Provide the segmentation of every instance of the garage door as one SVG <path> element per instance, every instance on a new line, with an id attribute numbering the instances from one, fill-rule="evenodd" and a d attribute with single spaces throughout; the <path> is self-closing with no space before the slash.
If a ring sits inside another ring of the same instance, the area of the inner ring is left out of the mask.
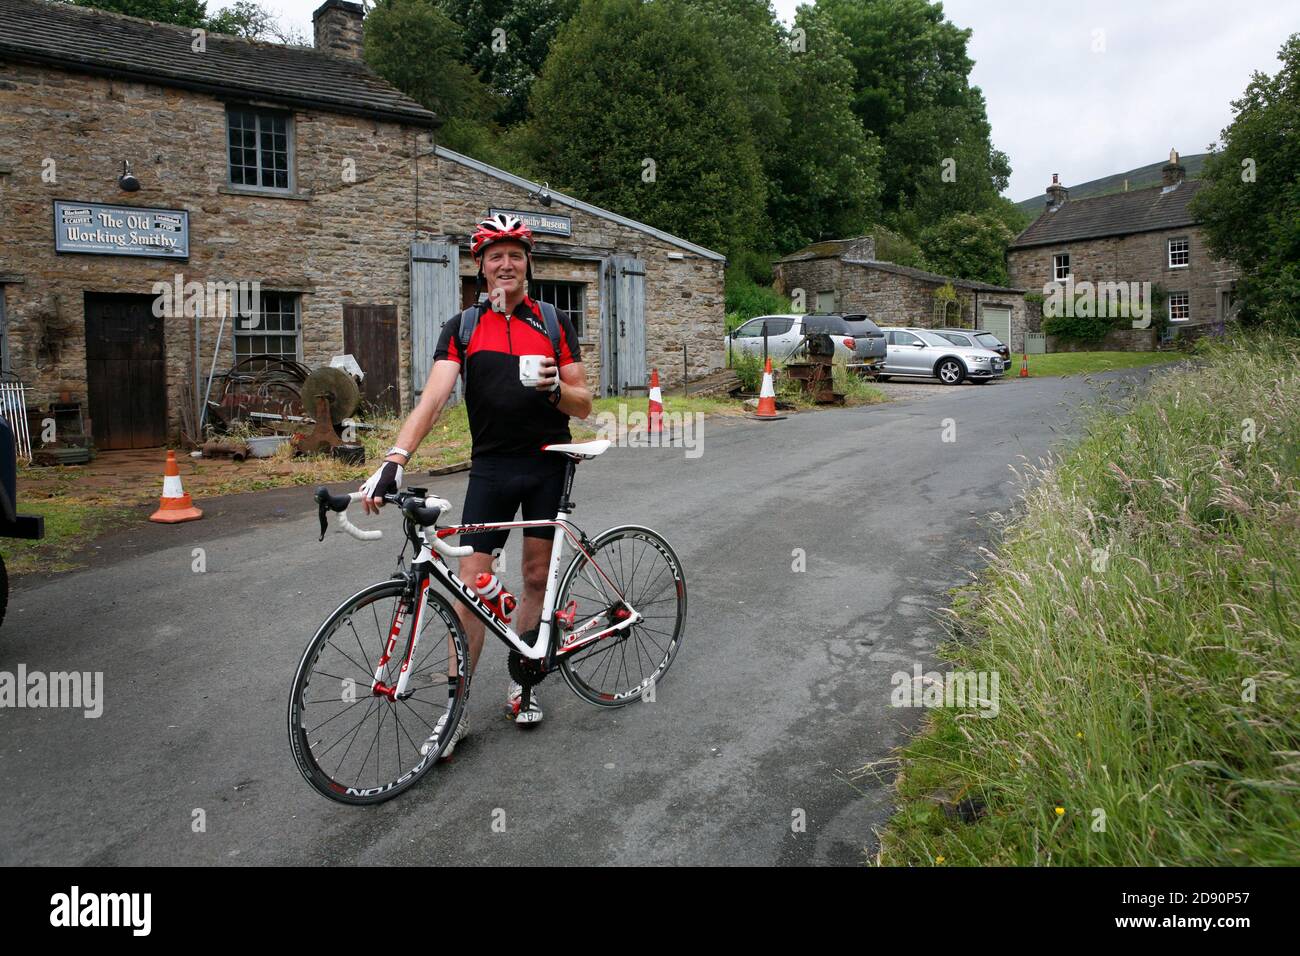
<path id="1" fill-rule="evenodd" d="M 993 334 L 1003 343 L 1009 347 L 1012 343 L 1011 334 L 1011 310 L 1007 308 L 1000 308 L 984 307 L 982 311 L 982 329 Z"/>

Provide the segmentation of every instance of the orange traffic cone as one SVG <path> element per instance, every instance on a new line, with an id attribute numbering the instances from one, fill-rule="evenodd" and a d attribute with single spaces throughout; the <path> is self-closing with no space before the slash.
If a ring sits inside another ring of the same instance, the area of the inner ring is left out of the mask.
<path id="1" fill-rule="evenodd" d="M 203 512 L 193 505 L 190 495 L 183 491 L 176 458 L 174 450 L 168 450 L 164 473 L 164 485 L 159 509 L 149 517 L 151 521 L 163 523 L 176 523 L 200 519 Z"/>
<path id="2" fill-rule="evenodd" d="M 1029 373 L 1027 359 L 1027 353 L 1022 353 L 1022 363 L 1019 375 L 1020 378 L 1029 377 Z"/>
<path id="3" fill-rule="evenodd" d="M 662 395 L 657 368 L 652 370 L 649 392 L 648 411 L 649 426 L 648 433 L 662 433 L 663 429 L 662 417 L 663 411 Z"/>
<path id="4" fill-rule="evenodd" d="M 770 356 L 767 360 L 756 413 L 748 417 L 764 420 L 779 420 L 787 417 L 777 413 L 772 373 L 772 366 Z"/>

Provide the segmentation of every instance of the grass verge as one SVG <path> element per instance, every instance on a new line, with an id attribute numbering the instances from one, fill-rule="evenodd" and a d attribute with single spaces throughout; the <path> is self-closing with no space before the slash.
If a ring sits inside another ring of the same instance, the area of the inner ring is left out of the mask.
<path id="1" fill-rule="evenodd" d="M 34 499 L 20 502 L 19 513 L 44 516 L 45 520 L 45 537 L 39 540 L 5 539 L 0 546 L 10 576 L 71 570 L 77 566 L 67 560 L 66 556 L 110 528 L 126 521 L 131 515 L 130 510 L 88 504 L 66 499 Z"/>
<path id="2" fill-rule="evenodd" d="M 1087 374 L 1112 370 L 1147 366 L 1182 360 L 1189 356 L 1184 352 L 1098 352 L 1063 352 L 1029 356 L 1028 363 L 1031 377 L 1054 377 Z M 1007 378 L 1018 378 L 1020 367 L 1020 356 L 1013 355 Z"/>
<path id="3" fill-rule="evenodd" d="M 1300 613 L 1300 347 L 1296 340 L 1256 339 L 1207 346 L 1201 368 L 1170 371 L 1126 407 L 1101 410 L 1078 445 L 1038 473 L 1025 494 L 1025 511 L 977 584 L 961 593 L 952 612 L 957 638 L 942 651 L 955 670 L 999 674 L 998 709 L 988 720 L 954 709 L 931 710 L 926 731 L 901 751 L 897 813 L 882 835 L 880 862 L 889 865 L 1067 865 L 1114 866 L 1292 864 L 1300 857 Z"/>

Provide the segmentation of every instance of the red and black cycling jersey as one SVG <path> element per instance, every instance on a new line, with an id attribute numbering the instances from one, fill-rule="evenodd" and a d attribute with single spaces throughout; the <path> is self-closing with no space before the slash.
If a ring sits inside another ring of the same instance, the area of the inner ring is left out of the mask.
<path id="1" fill-rule="evenodd" d="M 569 416 L 551 405 L 547 393 L 522 385 L 519 379 L 519 356 L 537 354 L 555 357 L 559 368 L 581 360 L 578 334 L 571 320 L 562 311 L 559 315 L 561 331 L 560 355 L 556 357 L 537 304 L 526 295 L 509 318 L 494 310 L 486 310 L 479 319 L 462 357 L 459 314 L 444 323 L 433 359 L 465 363 L 467 408 L 472 440 L 472 457 L 538 455 L 543 444 L 570 442 Z"/>

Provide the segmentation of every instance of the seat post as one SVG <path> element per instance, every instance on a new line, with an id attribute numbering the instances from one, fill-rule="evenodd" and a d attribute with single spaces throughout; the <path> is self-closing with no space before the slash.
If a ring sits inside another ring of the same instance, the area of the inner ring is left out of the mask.
<path id="1" fill-rule="evenodd" d="M 565 476 L 562 494 L 558 507 L 559 511 L 567 514 L 572 513 L 576 506 L 570 498 L 576 467 L 576 459 L 566 455 L 565 470 Z"/>

